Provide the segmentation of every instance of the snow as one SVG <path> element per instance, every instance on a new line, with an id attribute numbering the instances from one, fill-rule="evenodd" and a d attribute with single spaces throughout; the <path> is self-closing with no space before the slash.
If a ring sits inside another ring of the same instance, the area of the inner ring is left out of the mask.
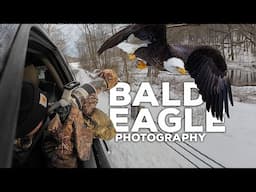
<path id="1" fill-rule="evenodd" d="M 256 142 L 255 138 L 256 134 L 256 115 L 256 87 L 252 86 L 244 87 L 240 87 L 232 86 L 233 93 L 235 102 L 233 107 L 230 107 L 230 119 L 225 118 L 226 133 L 207 133 L 206 137 L 204 142 L 193 142 L 187 143 L 196 149 L 193 149 L 184 143 L 180 143 L 181 146 L 175 143 L 151 142 L 115 142 L 115 140 L 107 141 L 111 152 L 110 155 L 106 153 L 112 167 L 117 168 L 193 168 L 197 166 L 202 168 L 211 166 L 214 167 L 220 167 L 220 165 L 229 168 L 243 168 L 256 167 Z M 171 84 L 171 97 L 174 99 L 180 99 L 182 95 L 183 85 L 183 81 L 194 81 L 187 75 L 182 76 L 163 72 L 161 72 L 158 82 L 165 81 L 175 82 L 175 86 Z M 134 81 L 131 83 L 132 89 L 131 95 L 134 95 L 141 81 L 147 81 L 146 75 L 147 70 L 140 71 L 134 70 Z M 205 103 L 194 110 L 193 122 L 196 126 L 204 122 L 205 117 L 204 113 Z M 109 114 L 109 94 L 107 92 L 99 94 L 99 102 L 97 107 Z M 78 68 L 78 72 L 76 73 L 77 79 L 83 83 L 90 81 L 90 73 Z M 144 106 L 149 108 L 155 121 L 158 113 L 164 107 L 152 107 L 145 104 Z M 161 93 L 159 85 L 153 84 L 152 87 L 157 97 L 161 100 Z M 186 157 L 186 159 L 175 151 L 175 149 Z M 183 113 L 184 107 L 177 108 Z M 133 122 L 131 118 L 128 124 L 132 125 Z M 209 158 L 214 159 L 215 163 Z"/>
<path id="2" fill-rule="evenodd" d="M 80 62 L 72 62 L 74 63 L 69 63 L 69 65 L 70 65 L 72 69 L 79 69 L 80 67 Z"/>
<path id="3" fill-rule="evenodd" d="M 232 89 L 233 97 L 235 101 L 249 103 L 256 104 L 256 86 L 241 86 L 243 87 L 232 86 Z"/>
<path id="4" fill-rule="evenodd" d="M 142 142 L 134 143 L 132 142 L 116 143 L 112 140 L 113 141 L 108 142 L 112 152 L 109 156 L 110 162 L 112 167 L 123 168 L 152 168 L 156 167 L 160 168 L 173 167 L 191 167 L 190 163 L 186 161 L 180 156 L 177 155 L 175 151 L 171 150 L 167 145 L 159 143 Z"/>
<path id="5" fill-rule="evenodd" d="M 256 146 L 256 142 L 255 138 L 256 134 L 256 128 L 255 124 L 256 120 L 255 118 L 256 110 L 256 104 L 250 104 L 235 102 L 233 107 L 230 108 L 231 114 L 231 119 L 226 118 L 225 126 L 226 126 L 226 134 L 207 134 L 205 142 L 201 143 L 193 143 L 192 145 L 196 147 L 201 151 L 207 154 L 222 163 L 225 167 L 234 168 L 245 168 L 256 167 L 256 151 L 255 153 Z"/>

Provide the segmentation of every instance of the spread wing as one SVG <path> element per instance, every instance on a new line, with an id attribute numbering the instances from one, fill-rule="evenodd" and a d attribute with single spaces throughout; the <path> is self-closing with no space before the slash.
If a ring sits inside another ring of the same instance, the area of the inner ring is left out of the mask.
<path id="1" fill-rule="evenodd" d="M 184 60 L 185 68 L 189 73 L 192 78 L 194 78 L 200 93 L 202 96 L 203 101 L 205 101 L 207 110 L 211 109 L 212 115 L 218 118 L 223 119 L 223 111 L 224 107 L 227 115 L 229 118 L 229 106 L 228 101 L 229 99 L 232 106 L 233 104 L 231 86 L 230 82 L 227 76 L 227 66 L 225 61 L 223 57 L 219 51 L 211 47 L 207 46 L 199 46 L 194 48 L 186 46 L 172 46 L 172 52 Z"/>
<path id="2" fill-rule="evenodd" d="M 150 43 L 157 42 L 166 42 L 166 26 L 161 24 L 134 24 L 128 26 L 115 34 L 105 41 L 101 47 L 99 48 L 98 53 L 99 55 L 103 53 L 106 50 L 115 46 L 124 41 L 132 34 L 136 37 L 142 40 L 152 42 Z"/>

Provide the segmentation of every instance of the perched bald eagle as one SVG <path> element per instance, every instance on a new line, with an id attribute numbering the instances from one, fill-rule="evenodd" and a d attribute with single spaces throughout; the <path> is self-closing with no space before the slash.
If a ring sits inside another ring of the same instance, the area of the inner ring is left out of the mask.
<path id="1" fill-rule="evenodd" d="M 227 115 L 229 118 L 229 106 L 228 99 L 233 107 L 232 93 L 230 81 L 227 76 L 227 66 L 223 57 L 219 51 L 209 46 L 200 46 L 170 45 L 167 43 L 166 30 L 166 25 L 160 24 L 133 24 L 121 30 L 105 41 L 98 51 L 99 55 L 109 48 L 116 46 L 128 53 L 130 58 L 132 59 L 136 58 L 145 63 L 156 67 L 161 70 L 173 71 L 177 71 L 182 74 L 186 74 L 186 70 L 194 80 L 197 85 L 199 92 L 202 96 L 203 101 L 205 101 L 207 110 L 211 109 L 212 115 L 218 119 L 223 119 L 223 107 Z"/>

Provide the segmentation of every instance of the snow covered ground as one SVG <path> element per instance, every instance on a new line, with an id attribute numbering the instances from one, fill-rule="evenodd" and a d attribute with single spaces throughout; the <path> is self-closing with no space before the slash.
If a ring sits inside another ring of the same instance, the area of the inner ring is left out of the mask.
<path id="1" fill-rule="evenodd" d="M 208 133 L 204 142 L 193 142 L 187 143 L 196 149 L 193 149 L 184 143 L 181 147 L 174 143 L 152 142 L 116 142 L 113 140 L 107 142 L 112 153 L 107 154 L 112 167 L 123 168 L 179 168 L 208 167 L 209 163 L 213 167 L 219 167 L 216 163 L 220 164 L 221 166 L 231 168 L 256 167 L 256 95 L 256 87 L 250 86 L 252 87 L 232 87 L 234 94 L 235 106 L 230 108 L 231 119 L 225 118 L 226 133 Z M 158 81 L 165 81 L 176 82 L 175 86 L 171 86 L 171 92 L 172 98 L 181 98 L 183 87 L 183 81 L 192 81 L 190 77 L 186 76 L 176 76 L 163 73 Z M 109 93 L 103 93 L 99 95 L 99 100 L 98 107 L 107 113 L 109 113 Z M 195 115 L 193 120 L 195 124 L 199 124 L 205 121 L 203 113 L 204 104 L 195 110 Z M 78 80 L 82 83 L 90 81 L 89 73 L 79 68 L 78 64 L 76 74 Z M 145 77 L 145 71 L 141 72 L 135 71 L 136 77 L 132 84 L 134 91 L 138 86 L 141 79 L 147 80 Z M 162 108 L 160 107 L 153 107 L 149 109 L 152 110 L 153 117 L 156 121 L 156 116 Z M 160 96 L 160 87 L 156 85 L 152 85 L 153 88 L 157 96 Z M 217 162 L 214 164 L 210 159 L 212 159 Z M 182 112 L 182 107 L 179 108 Z"/>
<path id="2" fill-rule="evenodd" d="M 256 139 L 255 141 L 256 133 L 256 104 L 249 104 L 245 103 L 235 102 L 233 107 L 230 108 L 231 114 L 231 119 L 226 118 L 225 126 L 226 126 L 226 134 L 208 134 L 206 137 L 205 142 L 201 143 L 193 143 L 192 145 L 201 151 L 207 154 L 216 160 L 221 163 L 226 167 L 239 168 L 243 168 L 256 167 Z"/>

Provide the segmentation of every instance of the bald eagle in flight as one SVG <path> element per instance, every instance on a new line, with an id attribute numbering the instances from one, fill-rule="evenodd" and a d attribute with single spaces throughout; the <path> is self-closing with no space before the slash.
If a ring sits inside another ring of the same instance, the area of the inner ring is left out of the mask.
<path id="1" fill-rule="evenodd" d="M 140 66 L 147 65 L 154 66 L 161 70 L 166 70 L 172 72 L 177 71 L 182 74 L 186 74 L 186 70 L 196 83 L 203 100 L 206 104 L 207 112 L 211 109 L 212 115 L 218 119 L 223 119 L 223 107 L 227 115 L 229 118 L 229 106 L 228 99 L 233 107 L 233 101 L 232 96 L 231 85 L 227 75 L 227 66 L 225 60 L 219 51 L 209 46 L 199 46 L 173 45 L 167 44 L 166 29 L 166 25 L 162 24 L 132 24 L 118 32 L 105 41 L 98 51 L 99 55 L 109 48 L 116 46 L 128 53 L 131 60 L 137 58 L 140 62 Z"/>

